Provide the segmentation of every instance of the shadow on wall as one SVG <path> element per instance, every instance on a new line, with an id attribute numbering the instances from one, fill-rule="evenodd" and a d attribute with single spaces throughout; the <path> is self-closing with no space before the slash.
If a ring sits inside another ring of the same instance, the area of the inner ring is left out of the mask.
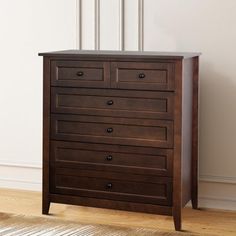
<path id="1" fill-rule="evenodd" d="M 220 177 L 221 176 L 234 177 L 236 180 L 236 173 L 235 169 L 236 163 L 236 88 L 236 78 L 232 78 L 233 65 L 227 71 L 228 64 L 219 64 L 218 66 L 214 66 L 206 61 L 202 57 L 200 71 L 200 146 L 200 175 L 207 175 Z M 226 73 L 222 75 L 222 70 L 226 71 Z"/>

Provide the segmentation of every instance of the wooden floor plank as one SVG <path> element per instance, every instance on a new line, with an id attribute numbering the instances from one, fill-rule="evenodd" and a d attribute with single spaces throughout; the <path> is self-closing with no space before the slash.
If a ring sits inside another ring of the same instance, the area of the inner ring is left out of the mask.
<path id="1" fill-rule="evenodd" d="M 160 229 L 174 230 L 172 218 L 168 216 L 164 216 L 140 213 L 129 212 L 113 210 L 64 205 L 58 204 L 51 204 L 50 213 L 52 214 L 48 217 L 60 218 L 58 219 L 77 221 L 77 222 L 95 224 L 104 224 L 108 225 L 140 227 Z M 193 210 L 190 208 L 185 208 L 183 214 L 183 228 L 185 232 L 199 233 L 202 235 L 213 235 L 236 236 L 236 212 L 217 211 L 204 209 L 200 210 Z M 34 216 L 41 216 L 41 193 L 37 192 L 14 190 L 4 189 L 0 189 L 0 212 L 29 215 Z"/>

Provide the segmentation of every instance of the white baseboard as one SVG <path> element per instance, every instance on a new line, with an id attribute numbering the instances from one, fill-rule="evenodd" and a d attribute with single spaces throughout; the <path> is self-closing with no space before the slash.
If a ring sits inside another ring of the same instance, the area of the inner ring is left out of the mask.
<path id="1" fill-rule="evenodd" d="M 229 199 L 231 198 L 223 198 L 205 197 L 199 197 L 199 207 L 202 208 L 216 209 L 225 210 L 236 211 L 236 200 L 235 198 Z"/>
<path id="2" fill-rule="evenodd" d="M 12 163 L 1 161 L 0 166 L 0 188 L 20 189 L 22 190 L 41 191 L 42 187 L 42 169 L 40 164 L 38 163 Z"/>
<path id="3" fill-rule="evenodd" d="M 206 208 L 220 209 L 229 210 L 236 210 L 236 178 L 232 177 L 209 176 L 201 175 L 199 185 L 199 207 Z M 37 191 L 41 191 L 42 187 L 42 169 L 40 163 L 10 163 L 0 161 L 0 188 L 5 188 L 26 190 Z"/>
<path id="4" fill-rule="evenodd" d="M 199 206 L 203 208 L 211 208 L 216 209 L 231 210 L 236 211 L 236 178 L 232 177 L 228 177 L 212 176 L 207 176 L 207 178 L 204 178 L 204 176 L 200 176 L 199 189 Z"/>

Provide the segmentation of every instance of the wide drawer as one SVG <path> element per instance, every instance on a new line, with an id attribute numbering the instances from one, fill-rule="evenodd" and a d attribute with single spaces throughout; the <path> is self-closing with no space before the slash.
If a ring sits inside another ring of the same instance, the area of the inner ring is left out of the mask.
<path id="1" fill-rule="evenodd" d="M 51 164 L 57 167 L 78 168 L 84 168 L 92 170 L 109 171 L 125 173 L 147 175 L 172 176 L 173 160 L 173 150 L 169 149 L 148 148 L 117 145 L 94 144 L 90 143 L 69 142 L 55 141 L 51 141 Z"/>
<path id="2" fill-rule="evenodd" d="M 78 114 L 95 115 L 114 116 L 123 117 L 146 118 L 158 119 L 167 118 L 173 118 L 173 99 L 174 93 L 170 92 L 150 92 L 126 90 L 122 91 L 118 90 L 94 89 L 65 88 L 64 88 L 51 87 L 51 96 L 52 100 L 51 107 L 51 111 L 55 113 L 65 113 Z"/>
<path id="3" fill-rule="evenodd" d="M 162 62 L 151 63 L 133 62 L 111 62 L 111 88 L 129 89 L 150 90 L 165 90 L 174 91 L 174 82 L 175 78 L 174 73 L 174 63 Z"/>
<path id="4" fill-rule="evenodd" d="M 54 174 L 53 179 L 51 185 L 51 191 L 55 193 L 64 194 L 74 195 L 86 197 L 91 197 L 109 199 L 124 201 L 136 202 L 145 203 L 165 205 L 172 205 L 172 179 L 168 178 L 160 177 L 155 179 L 141 176 L 141 177 L 129 175 L 124 176 L 123 174 L 115 174 L 111 172 L 104 172 L 81 170 L 61 168 L 54 169 Z"/>
<path id="5" fill-rule="evenodd" d="M 56 86 L 80 87 L 94 87 L 105 88 L 110 87 L 110 64 L 107 62 L 84 61 L 73 61 L 67 60 L 69 61 L 51 61 L 51 85 Z"/>
<path id="6" fill-rule="evenodd" d="M 121 118 L 101 117 L 78 115 L 61 115 L 51 114 L 51 138 L 58 140 L 70 140 L 86 142 L 130 145 L 172 148 L 173 146 L 173 121 L 161 120 L 135 119 Z"/>

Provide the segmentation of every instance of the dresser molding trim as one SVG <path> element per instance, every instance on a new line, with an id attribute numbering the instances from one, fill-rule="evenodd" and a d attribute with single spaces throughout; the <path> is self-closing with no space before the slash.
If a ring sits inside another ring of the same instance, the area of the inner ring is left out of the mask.
<path id="1" fill-rule="evenodd" d="M 165 206 L 161 206 L 149 204 L 134 203 L 122 201 L 118 201 L 103 199 L 92 198 L 84 197 L 80 197 L 68 195 L 50 194 L 50 198 L 53 202 L 60 203 L 76 205 L 88 206 L 92 207 L 105 208 L 122 210 L 126 210 L 138 212 L 152 213 L 156 213 L 166 215 L 172 215 L 172 207 Z"/>

